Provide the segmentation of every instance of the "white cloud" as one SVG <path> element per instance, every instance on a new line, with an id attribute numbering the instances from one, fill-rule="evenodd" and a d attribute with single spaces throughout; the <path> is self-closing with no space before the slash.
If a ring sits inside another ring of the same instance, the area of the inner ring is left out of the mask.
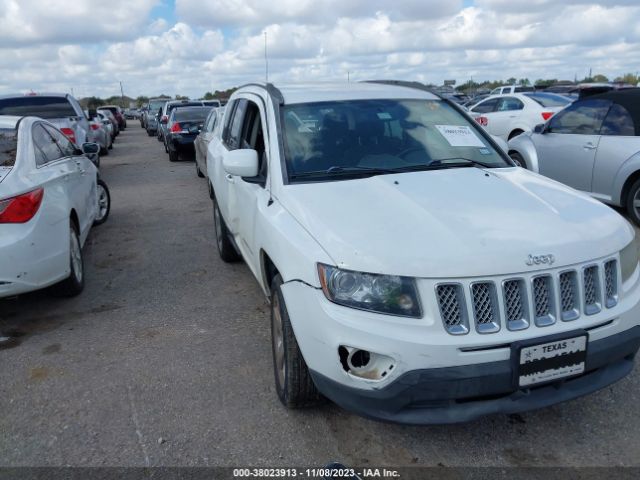
<path id="1" fill-rule="evenodd" d="M 92 95 L 107 96 L 118 93 L 120 79 L 129 95 L 168 93 L 198 96 L 209 90 L 226 88 L 246 82 L 264 79 L 264 30 L 268 39 L 270 79 L 280 82 L 330 80 L 389 78 L 440 83 L 446 78 L 485 80 L 513 77 L 572 79 L 585 76 L 589 70 L 612 77 L 640 70 L 640 4 L 635 0 L 590 1 L 572 0 L 561 3 L 549 0 L 479 0 L 464 8 L 461 1 L 305 0 L 209 0 L 175 0 L 177 22 L 154 8 L 158 0 L 92 2 L 77 0 L 72 9 L 60 0 L 0 0 L 0 67 L 3 72 L 0 91 L 51 90 L 74 90 L 77 96 Z"/>

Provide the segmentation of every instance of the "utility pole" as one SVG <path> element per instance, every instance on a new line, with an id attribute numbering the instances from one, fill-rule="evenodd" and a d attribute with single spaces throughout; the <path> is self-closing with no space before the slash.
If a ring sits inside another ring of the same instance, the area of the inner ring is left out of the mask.
<path id="1" fill-rule="evenodd" d="M 120 84 L 121 96 L 121 102 L 123 110 L 125 108 L 126 108 L 124 104 L 124 98 L 122 82 L 121 80 L 119 83 Z"/>
<path id="2" fill-rule="evenodd" d="M 265 66 L 265 74 L 266 82 L 267 84 L 269 80 L 268 75 L 269 73 L 268 68 L 268 64 L 267 43 L 267 32 L 265 29 L 264 34 L 264 46 Z"/>
<path id="3" fill-rule="evenodd" d="M 347 75 L 348 83 L 350 83 L 350 71 L 347 71 Z"/>

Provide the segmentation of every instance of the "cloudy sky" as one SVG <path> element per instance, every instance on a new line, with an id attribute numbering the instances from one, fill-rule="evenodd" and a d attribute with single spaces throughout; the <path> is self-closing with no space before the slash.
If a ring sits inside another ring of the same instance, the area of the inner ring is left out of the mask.
<path id="1" fill-rule="evenodd" d="M 228 88 L 249 81 L 265 79 L 264 35 L 267 31 L 270 80 L 277 82 L 312 81 L 383 78 L 407 79 L 441 84 L 444 79 L 479 80 L 514 77 L 574 79 L 586 76 L 590 68 L 611 78 L 629 72 L 640 72 L 640 2 L 636 0 L 564 0 L 131 0 L 0 0 L 0 93 L 35 91 L 72 91 L 77 97 L 118 95 L 121 80 L 127 95 L 181 94 L 196 97 L 209 90 Z"/>

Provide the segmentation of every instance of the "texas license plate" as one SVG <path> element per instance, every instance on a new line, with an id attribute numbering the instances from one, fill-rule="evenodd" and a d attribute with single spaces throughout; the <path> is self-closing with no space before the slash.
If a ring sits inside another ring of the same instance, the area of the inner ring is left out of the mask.
<path id="1" fill-rule="evenodd" d="M 518 387 L 529 387 L 539 384 L 546 383 L 569 377 L 580 375 L 584 373 L 587 354 L 588 336 L 586 332 L 575 333 L 562 337 L 555 336 L 536 340 L 540 343 L 522 342 L 514 345 L 512 354 L 515 360 L 516 381 Z"/>

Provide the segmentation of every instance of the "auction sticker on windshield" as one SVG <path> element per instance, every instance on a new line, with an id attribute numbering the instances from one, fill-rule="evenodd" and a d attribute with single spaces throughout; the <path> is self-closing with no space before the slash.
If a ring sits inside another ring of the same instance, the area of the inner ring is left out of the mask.
<path id="1" fill-rule="evenodd" d="M 452 147 L 485 147 L 484 143 L 481 140 L 469 126 L 438 125 L 435 125 L 439 132 L 447 141 Z"/>
<path id="2" fill-rule="evenodd" d="M 542 343 L 514 345 L 516 362 L 514 366 L 517 373 L 517 383 L 519 387 L 528 387 L 536 384 L 545 383 L 582 374 L 585 370 L 588 337 L 585 331 L 574 336 L 556 339 Z"/>

